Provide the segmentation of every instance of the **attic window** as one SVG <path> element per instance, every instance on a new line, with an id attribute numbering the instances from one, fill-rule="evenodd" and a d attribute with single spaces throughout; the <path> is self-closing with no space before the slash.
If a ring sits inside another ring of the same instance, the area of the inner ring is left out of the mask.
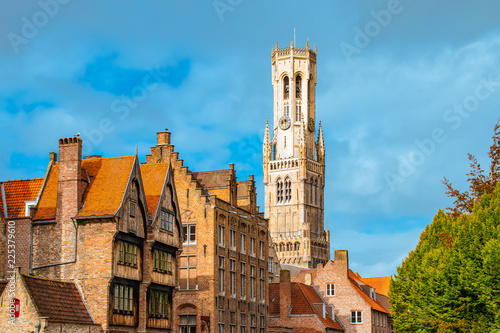
<path id="1" fill-rule="evenodd" d="M 136 203 L 132 201 L 130 201 L 129 210 L 130 211 L 130 215 L 131 217 L 135 217 L 136 215 Z"/>
<path id="2" fill-rule="evenodd" d="M 25 216 L 30 216 L 30 211 L 31 207 L 35 207 L 36 203 L 36 201 L 34 200 L 27 200 L 29 201 L 25 201 Z"/>
<path id="3" fill-rule="evenodd" d="M 173 232 L 173 226 L 174 214 L 164 209 L 162 209 L 161 212 L 161 223 L 160 225 L 161 229 Z"/>

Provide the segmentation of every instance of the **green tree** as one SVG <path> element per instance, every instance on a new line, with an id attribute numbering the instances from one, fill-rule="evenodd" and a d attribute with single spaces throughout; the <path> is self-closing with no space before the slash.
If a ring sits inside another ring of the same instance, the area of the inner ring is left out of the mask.
<path id="1" fill-rule="evenodd" d="M 487 177 L 473 155 L 469 155 L 472 171 L 468 174 L 470 186 L 469 191 L 461 192 L 453 188 L 448 180 L 443 181 L 448 189 L 447 194 L 455 198 L 455 206 L 447 214 L 441 209 L 422 233 L 418 244 L 398 268 L 391 284 L 390 295 L 391 310 L 397 332 L 497 332 L 500 328 L 500 183 L 500 121 L 495 127 L 493 142 L 489 154 L 492 163 Z"/>

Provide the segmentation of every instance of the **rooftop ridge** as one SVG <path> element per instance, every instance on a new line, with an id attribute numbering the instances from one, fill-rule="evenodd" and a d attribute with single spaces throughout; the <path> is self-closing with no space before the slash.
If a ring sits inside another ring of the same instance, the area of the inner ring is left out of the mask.
<path id="1" fill-rule="evenodd" d="M 39 180 L 43 180 L 44 178 L 45 177 L 41 177 L 37 178 L 32 178 L 18 179 L 10 180 L 0 181 L 0 183 L 13 182 L 30 181 Z"/>

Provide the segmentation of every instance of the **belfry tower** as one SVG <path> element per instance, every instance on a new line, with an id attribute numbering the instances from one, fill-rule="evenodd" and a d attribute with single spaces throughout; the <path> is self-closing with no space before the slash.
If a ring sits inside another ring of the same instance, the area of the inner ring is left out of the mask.
<path id="1" fill-rule="evenodd" d="M 305 48 L 295 48 L 292 40 L 288 48 L 279 48 L 278 43 L 272 53 L 273 119 L 272 128 L 273 134 L 271 139 L 270 128 L 267 119 L 263 147 L 263 167 L 265 190 L 265 212 L 269 222 L 270 233 L 281 263 L 305 267 L 314 268 L 320 263 L 325 263 L 330 257 L 330 239 L 329 230 L 325 230 L 324 221 L 325 150 L 323 134 L 320 121 L 316 139 L 315 88 L 317 80 L 316 73 L 316 47 L 310 51 L 308 42 Z"/>

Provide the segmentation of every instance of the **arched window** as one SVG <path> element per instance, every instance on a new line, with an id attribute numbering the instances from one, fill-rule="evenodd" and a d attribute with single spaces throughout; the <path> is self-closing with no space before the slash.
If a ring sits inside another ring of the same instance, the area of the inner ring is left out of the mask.
<path id="1" fill-rule="evenodd" d="M 289 80 L 288 76 L 285 76 L 283 82 L 283 93 L 284 99 L 288 99 L 289 97 Z"/>
<path id="2" fill-rule="evenodd" d="M 277 203 L 282 203 L 283 201 L 283 181 L 279 178 L 276 183 L 276 195 Z"/>
<path id="3" fill-rule="evenodd" d="M 296 98 L 301 98 L 302 94 L 302 79 L 300 75 L 297 75 L 296 80 Z"/>
<path id="4" fill-rule="evenodd" d="M 284 189 L 285 197 L 285 202 L 290 202 L 291 200 L 292 192 L 291 187 L 291 182 L 290 178 L 287 177 L 285 180 L 285 185 L 284 183 L 285 191 Z"/>

